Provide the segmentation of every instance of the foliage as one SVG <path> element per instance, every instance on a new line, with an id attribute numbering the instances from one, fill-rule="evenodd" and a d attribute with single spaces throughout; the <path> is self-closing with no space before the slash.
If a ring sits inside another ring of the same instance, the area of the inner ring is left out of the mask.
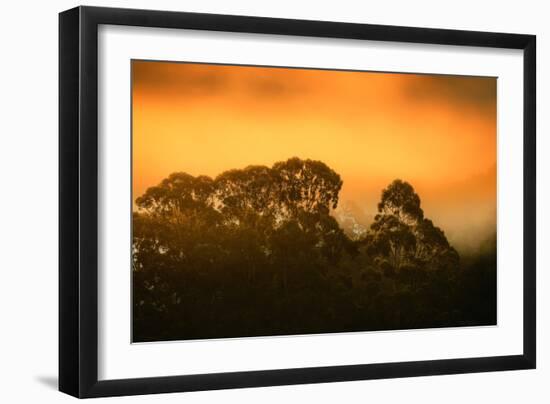
<path id="1" fill-rule="evenodd" d="M 227 171 L 214 178 L 176 172 L 135 200 L 138 210 L 133 216 L 133 341 L 145 341 L 332 332 L 487 324 L 496 322 L 496 248 L 489 248 L 485 253 L 461 265 L 457 251 L 448 242 L 443 232 L 424 216 L 419 198 L 410 184 L 397 179 L 383 191 L 377 214 L 368 232 L 355 241 L 347 236 L 330 212 L 337 207 L 342 181 L 339 175 L 322 162 L 293 158 L 270 167 L 254 166 Z"/>

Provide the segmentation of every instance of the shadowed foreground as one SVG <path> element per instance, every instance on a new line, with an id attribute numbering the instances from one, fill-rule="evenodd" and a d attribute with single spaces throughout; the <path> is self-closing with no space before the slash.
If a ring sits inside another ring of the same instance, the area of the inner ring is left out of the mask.
<path id="1" fill-rule="evenodd" d="M 419 198 L 410 184 L 396 179 L 383 191 L 374 221 L 367 232 L 359 235 L 347 235 L 330 212 L 336 208 L 342 183 L 340 176 L 322 162 L 293 158 L 270 167 L 250 166 L 241 170 L 229 170 L 214 178 L 175 173 L 136 199 L 138 210 L 133 217 L 133 342 L 402 329 L 496 324 L 496 237 L 481 245 L 477 254 L 460 257 L 440 229 L 424 216 Z"/>

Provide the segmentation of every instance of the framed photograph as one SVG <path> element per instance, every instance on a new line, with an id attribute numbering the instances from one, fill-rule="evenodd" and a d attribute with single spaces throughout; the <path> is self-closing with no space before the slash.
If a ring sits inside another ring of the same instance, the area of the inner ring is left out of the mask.
<path id="1" fill-rule="evenodd" d="M 59 14 L 60 149 L 59 390 L 79 398 L 524 369 L 536 367 L 535 208 L 535 35 L 526 35 L 175 12 L 79 7 Z"/>

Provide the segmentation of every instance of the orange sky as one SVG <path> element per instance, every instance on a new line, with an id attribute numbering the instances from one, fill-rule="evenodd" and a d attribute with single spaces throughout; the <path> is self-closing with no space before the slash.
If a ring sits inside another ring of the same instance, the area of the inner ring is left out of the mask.
<path id="1" fill-rule="evenodd" d="M 340 197 L 340 206 L 349 206 L 359 215 L 373 215 L 382 189 L 397 177 L 410 182 L 420 195 L 426 215 L 445 231 L 452 241 L 470 247 L 472 230 L 480 237 L 496 230 L 496 79 L 467 77 L 232 66 L 200 64 L 133 61 L 133 196 L 138 197 L 150 186 L 155 185 L 172 172 L 183 171 L 193 175 L 215 176 L 225 170 L 255 164 L 269 165 L 293 156 L 321 160 L 341 175 L 344 183 Z"/>

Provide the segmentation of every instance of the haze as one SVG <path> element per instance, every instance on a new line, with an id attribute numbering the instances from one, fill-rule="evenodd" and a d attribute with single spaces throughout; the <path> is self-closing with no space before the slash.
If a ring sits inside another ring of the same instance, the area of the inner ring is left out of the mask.
<path id="1" fill-rule="evenodd" d="M 178 171 L 214 177 L 225 170 L 259 164 L 268 165 L 293 157 L 321 160 L 341 175 L 344 182 L 336 215 L 351 211 L 358 221 L 366 225 L 374 214 L 382 189 L 396 178 L 408 181 L 420 196 L 425 214 L 444 230 L 450 241 L 460 250 L 473 249 L 496 232 L 496 78 L 490 78 L 233 66 L 203 64 L 132 61 L 133 149 L 133 199 L 172 173 Z"/>

